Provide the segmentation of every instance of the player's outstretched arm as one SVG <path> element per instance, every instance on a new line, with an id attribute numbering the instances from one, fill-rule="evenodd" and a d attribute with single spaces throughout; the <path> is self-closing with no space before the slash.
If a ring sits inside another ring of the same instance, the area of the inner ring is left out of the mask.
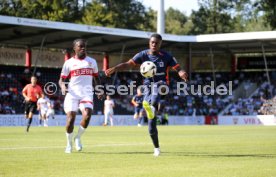
<path id="1" fill-rule="evenodd" d="M 135 98 L 132 98 L 131 102 L 136 108 L 138 105 L 134 99 Z"/>
<path id="2" fill-rule="evenodd" d="M 188 74 L 186 73 L 187 72 L 182 69 L 181 68 L 178 64 L 176 68 L 174 68 L 178 73 L 179 77 L 186 82 L 188 81 Z"/>
<path id="3" fill-rule="evenodd" d="M 117 71 L 122 71 L 120 70 L 131 68 L 135 66 L 135 64 L 133 60 L 131 58 L 129 61 L 122 63 L 119 64 L 106 70 L 105 73 L 107 77 L 109 77 L 114 73 Z"/>
<path id="4" fill-rule="evenodd" d="M 178 70 L 179 77 L 185 81 L 186 83 L 188 80 L 188 75 L 184 70 L 180 70 L 179 72 Z"/>
<path id="5" fill-rule="evenodd" d="M 66 89 L 67 91 L 66 87 L 65 80 L 64 78 L 60 78 L 59 83 L 60 89 L 61 87 L 62 95 L 65 95 L 66 93 Z"/>

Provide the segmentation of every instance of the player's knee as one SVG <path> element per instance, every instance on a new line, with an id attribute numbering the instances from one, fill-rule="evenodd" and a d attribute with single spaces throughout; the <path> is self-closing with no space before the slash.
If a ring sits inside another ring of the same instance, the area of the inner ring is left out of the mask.
<path id="1" fill-rule="evenodd" d="M 157 129 L 153 127 L 149 127 L 149 134 L 152 135 L 157 133 Z"/>
<path id="2" fill-rule="evenodd" d="M 74 125 L 74 121 L 75 119 L 71 117 L 67 117 L 67 126 L 73 126 Z"/>
<path id="3" fill-rule="evenodd" d="M 85 120 L 89 120 L 91 118 L 92 112 L 88 111 L 84 111 L 83 116 L 84 121 Z"/>
<path id="4" fill-rule="evenodd" d="M 74 124 L 76 113 L 74 112 L 68 112 L 67 115 L 67 124 L 72 125 L 70 124 Z"/>
<path id="5" fill-rule="evenodd" d="M 150 136 L 151 135 L 157 133 L 157 129 L 156 125 L 155 121 L 156 123 L 156 119 L 150 120 L 152 119 L 147 120 L 149 121 L 148 127 L 149 126 L 148 128 Z"/>

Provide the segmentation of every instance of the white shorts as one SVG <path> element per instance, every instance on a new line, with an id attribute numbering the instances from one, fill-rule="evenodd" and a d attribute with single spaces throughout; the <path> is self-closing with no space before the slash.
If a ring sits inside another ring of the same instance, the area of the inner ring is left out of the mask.
<path id="1" fill-rule="evenodd" d="M 45 109 L 40 109 L 40 115 L 46 115 L 48 109 L 47 109 L 43 108 Z"/>
<path id="2" fill-rule="evenodd" d="M 46 115 L 48 118 L 51 114 L 53 116 L 55 113 L 54 109 L 50 108 L 50 110 L 49 108 Z"/>
<path id="3" fill-rule="evenodd" d="M 105 111 L 105 117 L 112 117 L 113 115 L 113 111 Z"/>
<path id="4" fill-rule="evenodd" d="M 64 102 L 64 109 L 65 113 L 73 111 L 73 112 L 77 112 L 79 108 L 82 112 L 85 108 L 89 108 L 93 109 L 93 95 L 84 97 L 74 97 L 70 94 L 67 93 Z"/>

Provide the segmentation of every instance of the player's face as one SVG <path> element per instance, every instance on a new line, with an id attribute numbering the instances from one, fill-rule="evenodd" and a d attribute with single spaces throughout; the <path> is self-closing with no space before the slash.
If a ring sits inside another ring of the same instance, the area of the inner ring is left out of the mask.
<path id="1" fill-rule="evenodd" d="M 79 41 L 75 44 L 74 48 L 75 54 L 76 54 L 78 58 L 85 58 L 86 54 L 86 47 L 84 42 L 83 41 Z"/>
<path id="2" fill-rule="evenodd" d="M 37 81 L 37 78 L 35 77 L 31 77 L 31 83 L 32 85 L 36 85 Z"/>
<path id="3" fill-rule="evenodd" d="M 160 40 L 154 37 L 151 37 L 149 43 L 149 47 L 152 53 L 153 52 L 154 53 L 159 51 L 161 46 L 162 40 Z"/>

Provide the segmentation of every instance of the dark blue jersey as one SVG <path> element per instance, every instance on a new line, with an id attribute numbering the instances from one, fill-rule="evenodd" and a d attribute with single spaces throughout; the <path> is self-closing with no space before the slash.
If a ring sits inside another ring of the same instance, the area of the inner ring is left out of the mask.
<path id="1" fill-rule="evenodd" d="M 133 99 L 138 105 L 138 107 L 142 107 L 143 97 L 143 95 L 137 96 L 139 95 L 135 95 L 133 98 Z"/>
<path id="2" fill-rule="evenodd" d="M 169 67 L 174 67 L 178 66 L 178 64 L 175 58 L 173 57 L 168 53 L 164 51 L 159 51 L 157 55 L 150 54 L 150 50 L 148 49 L 146 50 L 144 50 L 136 54 L 132 59 L 133 60 L 135 64 L 141 64 L 146 61 L 150 61 L 154 62 L 157 68 L 157 70 L 156 75 L 152 78 L 145 78 L 144 80 L 144 84 L 148 84 L 152 82 L 164 81 L 168 83 L 168 75 Z"/>

